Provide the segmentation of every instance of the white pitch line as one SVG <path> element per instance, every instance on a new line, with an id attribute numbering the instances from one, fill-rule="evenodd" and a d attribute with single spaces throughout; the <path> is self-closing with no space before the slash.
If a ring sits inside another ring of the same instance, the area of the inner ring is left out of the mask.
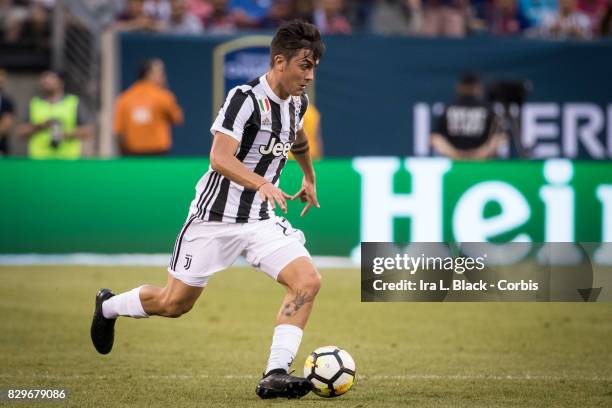
<path id="1" fill-rule="evenodd" d="M 612 377 L 557 376 L 537 375 L 526 374 L 522 375 L 448 375 L 424 374 L 398 375 L 361 375 L 357 373 L 357 380 L 396 380 L 401 381 L 424 380 L 435 380 L 439 381 L 454 380 L 468 381 L 472 380 L 515 381 L 580 381 L 603 382 L 612 382 Z M 137 376 L 134 378 L 149 380 L 180 380 L 203 379 L 224 379 L 237 380 L 248 379 L 248 380 L 262 378 L 258 375 L 243 374 L 231 375 L 215 375 L 205 374 L 183 375 L 167 374 L 169 375 L 147 375 Z M 94 375 L 64 375 L 42 374 L 33 374 L 21 375 L 18 373 L 2 373 L 0 378 L 23 379 L 79 380 L 89 379 L 102 380 L 120 378 L 116 376 Z"/>
<path id="2" fill-rule="evenodd" d="M 102 266 L 158 266 L 167 267 L 170 258 L 170 254 L 104 254 L 82 253 L 74 253 L 72 254 L 0 254 L 0 265 L 79 265 Z M 347 257 L 315 256 L 313 258 L 315 264 L 322 268 L 354 268 L 360 266 Z M 249 265 L 243 257 L 239 257 L 233 266 L 247 266 Z"/>

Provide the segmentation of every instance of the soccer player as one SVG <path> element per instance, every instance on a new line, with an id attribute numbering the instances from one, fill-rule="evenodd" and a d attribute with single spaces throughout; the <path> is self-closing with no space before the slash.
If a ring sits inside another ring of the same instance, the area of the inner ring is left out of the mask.
<path id="1" fill-rule="evenodd" d="M 321 278 L 304 245 L 304 234 L 273 213 L 277 206 L 286 212 L 286 200 L 300 199 L 304 204 L 302 216 L 313 206 L 318 208 L 314 171 L 309 153 L 307 138 L 302 128 L 304 114 L 309 103 L 304 89 L 314 78 L 314 71 L 324 50 L 318 29 L 309 23 L 294 21 L 281 24 L 272 41 L 270 68 L 267 73 L 247 84 L 231 89 L 211 128 L 214 138 L 210 156 L 210 169 L 198 182 L 188 217 L 177 238 L 170 262 L 167 285 L 163 288 L 145 285 L 115 296 L 109 289 L 102 289 L 96 294 L 95 310 L 91 328 L 91 337 L 96 350 L 103 354 L 109 353 L 113 347 L 115 321 L 118 316 L 145 318 L 151 315 L 178 317 L 190 310 L 213 274 L 230 266 L 240 254 L 244 254 L 248 262 L 274 279 L 287 289 L 277 316 L 268 363 L 263 376 L 256 389 L 256 394 L 265 399 L 279 397 L 298 398 L 308 393 L 313 386 L 305 379 L 288 374 L 288 370 L 298 350 L 304 328 L 321 284 Z M 304 174 L 301 187 L 293 197 L 278 188 L 280 175 L 289 151 L 293 153 Z"/>

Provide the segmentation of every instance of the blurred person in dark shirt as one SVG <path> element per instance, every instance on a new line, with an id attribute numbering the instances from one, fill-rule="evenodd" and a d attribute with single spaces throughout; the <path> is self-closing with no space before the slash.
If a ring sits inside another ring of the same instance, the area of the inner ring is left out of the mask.
<path id="1" fill-rule="evenodd" d="M 0 68 L 0 156 L 9 154 L 9 138 L 14 122 L 14 105 L 13 101 L 4 91 L 4 86 L 7 78 L 6 71 Z"/>
<path id="2" fill-rule="evenodd" d="M 114 25 L 114 28 L 119 31 L 161 31 L 165 28 L 163 22 L 159 21 L 148 15 L 144 7 L 145 3 L 145 0 L 127 0 L 126 6 L 123 12 L 122 12 L 116 17 L 116 21 Z"/>
<path id="3" fill-rule="evenodd" d="M 455 160 L 480 160 L 494 157 L 500 144 L 505 140 L 505 135 L 497 129 L 497 121 L 491 107 L 482 100 L 483 88 L 478 75 L 471 73 L 464 73 L 461 77 L 457 86 L 457 97 L 454 102 L 447 105 L 442 114 L 436 121 L 432 129 L 431 144 L 437 153 Z"/>
<path id="4" fill-rule="evenodd" d="M 612 0 L 608 0 L 607 7 L 603 14 L 601 22 L 599 31 L 600 35 L 605 37 L 612 36 Z"/>
<path id="5" fill-rule="evenodd" d="M 214 10 L 204 22 L 204 28 L 206 32 L 218 34 L 232 34 L 236 32 L 238 28 L 234 16 L 229 13 L 228 0 L 210 0 Z"/>
<path id="6" fill-rule="evenodd" d="M 49 48 L 51 44 L 51 27 L 50 10 L 48 10 L 42 2 L 32 2 L 29 8 L 29 15 L 23 22 L 21 27 L 20 40 L 23 44 L 37 48 Z"/>
<path id="7" fill-rule="evenodd" d="M 21 32 L 22 25 L 28 15 L 28 9 L 25 5 L 17 3 L 15 0 L 0 0 L 0 43 L 4 42 L 7 43 L 14 43 L 19 40 Z"/>

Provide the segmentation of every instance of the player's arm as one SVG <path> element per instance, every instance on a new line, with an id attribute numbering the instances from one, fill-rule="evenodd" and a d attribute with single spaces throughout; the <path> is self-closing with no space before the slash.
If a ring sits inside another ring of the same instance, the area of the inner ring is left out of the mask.
<path id="1" fill-rule="evenodd" d="M 299 197 L 301 201 L 307 203 L 302 211 L 301 216 L 304 216 L 309 209 L 313 206 L 320 208 L 317 197 L 316 190 L 316 180 L 314 168 L 312 164 L 312 160 L 309 152 L 308 139 L 303 129 L 301 129 L 296 132 L 296 140 L 291 149 L 295 159 L 298 163 L 304 175 L 301 189 L 291 198 L 294 199 Z"/>
<path id="2" fill-rule="evenodd" d="M 282 191 L 264 178 L 245 167 L 235 156 L 239 143 L 235 138 L 218 131 L 215 134 L 210 155 L 211 167 L 215 171 L 234 182 L 243 186 L 247 189 L 258 191 L 262 200 L 269 202 L 274 210 L 276 202 L 285 213 L 287 211 L 286 204 L 286 199 L 290 199 L 291 196 Z"/>

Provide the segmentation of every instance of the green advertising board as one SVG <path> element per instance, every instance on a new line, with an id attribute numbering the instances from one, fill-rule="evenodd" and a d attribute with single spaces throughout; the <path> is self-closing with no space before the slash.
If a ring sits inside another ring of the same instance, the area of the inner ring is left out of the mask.
<path id="1" fill-rule="evenodd" d="M 308 249 L 315 255 L 349 256 L 361 241 L 396 242 L 422 241 L 501 242 L 591 242 L 612 241 L 612 166 L 605 162 L 573 162 L 564 160 L 485 162 L 452 162 L 445 159 L 428 159 L 373 157 L 348 160 L 326 160 L 315 163 L 320 209 L 313 209 L 302 219 L 299 215 L 302 203 L 290 203 L 287 218 L 306 233 Z M 0 160 L 0 185 L 2 189 L 0 204 L 0 253 L 169 253 L 187 213 L 197 180 L 209 168 L 206 159 L 141 159 L 58 161 Z M 289 194 L 299 189 L 301 174 L 297 163 L 289 162 L 283 174 L 281 186 Z"/>

